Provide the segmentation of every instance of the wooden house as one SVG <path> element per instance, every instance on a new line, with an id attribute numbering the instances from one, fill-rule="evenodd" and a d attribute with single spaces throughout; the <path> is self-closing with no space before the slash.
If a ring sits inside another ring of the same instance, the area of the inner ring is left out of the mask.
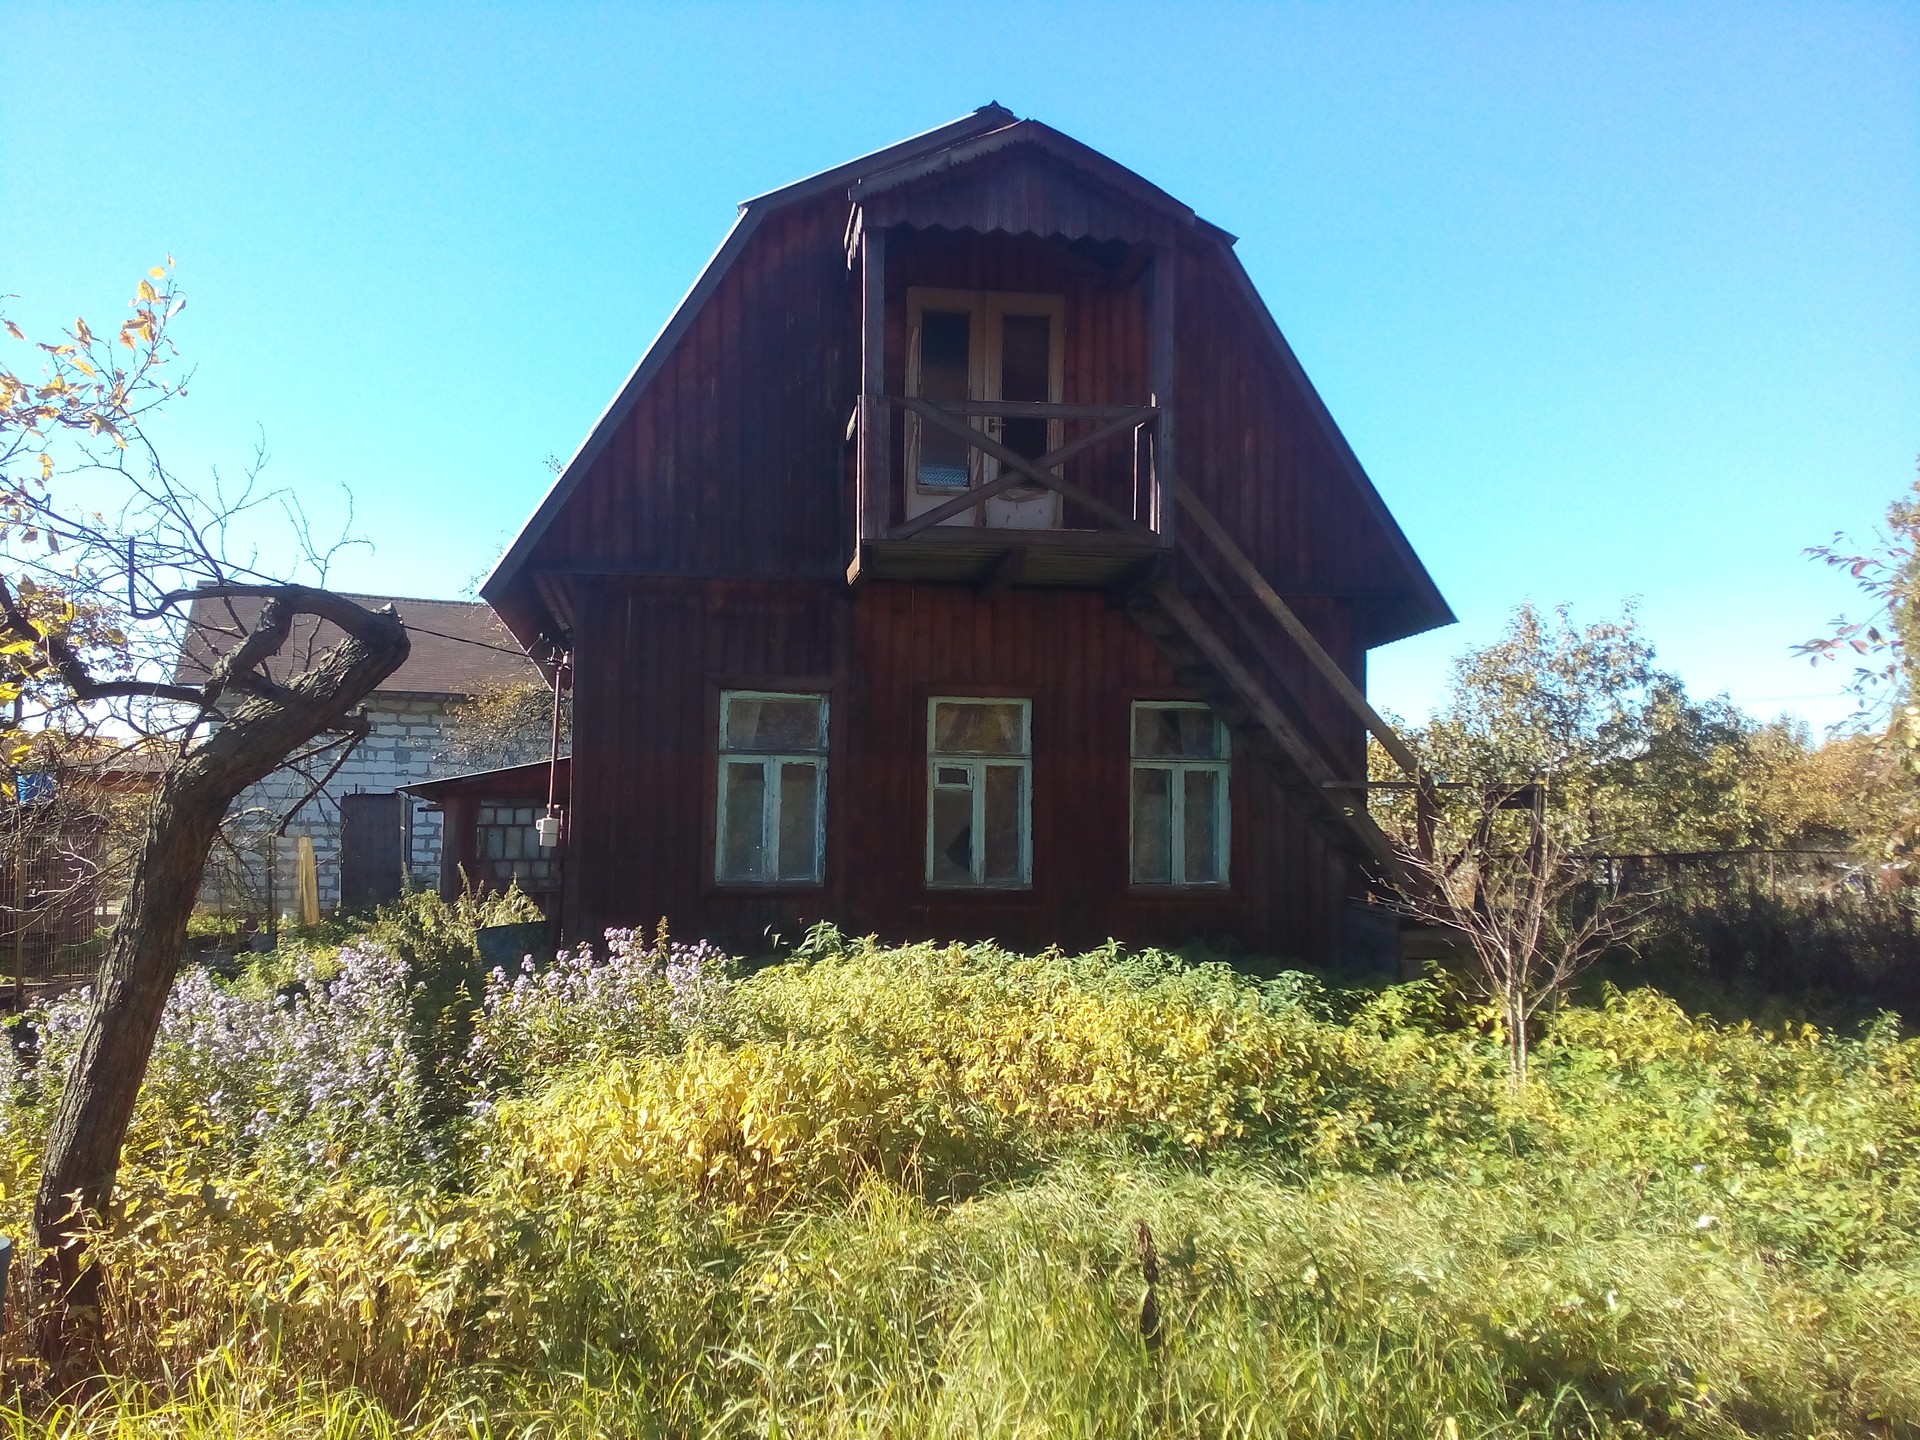
<path id="1" fill-rule="evenodd" d="M 887 937 L 995 937 L 1014 945 L 1230 941 L 1258 954 L 1324 959 L 1340 945 L 1344 912 L 1389 857 L 1365 809 L 1366 652 L 1453 618 L 1346 443 L 1235 256 L 1234 238 L 1132 171 L 1047 126 L 994 107 L 742 204 L 732 231 L 482 589 L 520 641 L 570 655 L 577 778 L 566 826 L 565 926 L 574 937 L 666 916 L 677 932 L 745 946 L 820 918 Z"/>

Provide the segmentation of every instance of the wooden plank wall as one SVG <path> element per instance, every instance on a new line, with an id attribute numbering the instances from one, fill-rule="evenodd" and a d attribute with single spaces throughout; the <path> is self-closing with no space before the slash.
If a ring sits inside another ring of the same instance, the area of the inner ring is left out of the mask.
<path id="1" fill-rule="evenodd" d="M 845 202 L 796 208 L 769 216 L 536 548 L 531 567 L 606 567 L 682 573 L 824 577 L 842 570 L 844 434 L 856 386 L 855 300 L 841 242 Z"/>
<path id="2" fill-rule="evenodd" d="M 1287 596 L 1345 598 L 1358 607 L 1386 597 L 1404 584 L 1369 507 L 1354 487 L 1304 397 L 1281 374 L 1270 348 L 1218 259 L 1199 245 L 1182 247 L 1175 391 L 1180 423 L 1180 477 L 1206 504 L 1279 592 Z M 1344 663 L 1352 652 L 1335 650 Z"/>
<path id="3" fill-rule="evenodd" d="M 875 583 L 852 596 L 832 585 L 621 580 L 582 586 L 575 761 L 601 781 L 578 788 L 572 820 L 567 926 L 574 936 L 667 918 L 677 931 L 753 950 L 771 928 L 791 938 L 819 917 L 891 938 L 998 938 L 1012 945 L 1093 945 L 1114 934 L 1131 943 L 1232 942 L 1256 954 L 1323 960 L 1332 951 L 1349 876 L 1287 805 L 1262 770 L 1242 756 L 1234 771 L 1233 887 L 1221 894 L 1133 893 L 1127 882 L 1129 701 L 1182 696 L 1162 656 L 1127 616 L 1088 592 L 1013 590 L 981 602 L 964 588 Z M 832 687 L 827 880 L 824 888 L 771 893 L 721 890 L 711 883 L 716 699 L 722 684 L 809 684 Z M 1026 892 L 938 892 L 924 886 L 925 704 L 932 693 L 998 694 L 1032 699 L 1034 888 Z"/>
<path id="4" fill-rule="evenodd" d="M 843 570 L 850 548 L 847 422 L 857 390 L 857 298 L 844 256 L 845 200 L 829 198 L 770 216 L 538 545 L 530 567 L 821 579 Z M 1182 246 L 1176 396 L 1182 432 L 1181 481 L 1194 487 L 1285 595 L 1377 596 L 1396 587 L 1396 562 L 1302 398 L 1284 381 L 1217 257 L 1196 239 Z M 1086 257 L 1038 236 L 928 230 L 900 233 L 889 247 L 887 386 L 898 394 L 905 386 L 906 288 L 921 285 L 1065 293 L 1069 304 L 1065 400 L 1142 403 L 1148 394 L 1145 296 L 1139 282 L 1112 289 Z M 1068 477 L 1112 503 L 1130 502 L 1131 464 L 1126 445 L 1117 443 L 1068 466 Z M 901 427 L 896 420 L 892 464 L 898 475 Z M 1069 512 L 1068 524 L 1093 523 Z"/>

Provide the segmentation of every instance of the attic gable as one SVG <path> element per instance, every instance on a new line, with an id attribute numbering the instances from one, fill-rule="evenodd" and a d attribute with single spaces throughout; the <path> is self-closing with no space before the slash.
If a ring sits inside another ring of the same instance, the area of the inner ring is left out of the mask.
<path id="1" fill-rule="evenodd" d="M 857 469 L 849 417 L 861 395 L 899 392 L 906 335 L 896 314 L 882 345 L 866 347 L 863 315 L 907 307 L 907 286 L 1072 291 L 1071 342 L 1114 347 L 1084 360 L 1063 385 L 1069 402 L 1143 404 L 1148 397 L 1132 379 L 1144 361 L 1141 301 L 1116 300 L 1093 321 L 1094 294 L 1151 293 L 1153 274 L 1177 274 L 1179 339 L 1170 393 L 1197 401 L 1225 384 L 1238 407 L 1218 430 L 1216 455 L 1194 430 L 1174 472 L 1197 496 L 1244 490 L 1249 513 L 1292 516 L 1264 535 L 1254 555 L 1302 593 L 1365 595 L 1372 612 L 1365 643 L 1378 644 L 1451 621 L 1452 615 L 1308 379 L 1234 252 L 1234 237 L 1129 169 L 1053 129 L 994 107 L 745 202 L 732 231 L 481 590 L 524 643 L 574 629 L 573 577 L 617 573 L 821 578 L 841 573 L 854 520 L 845 479 Z M 862 295 L 862 253 L 895 232 L 874 293 Z M 1315 533 L 1346 537 L 1296 555 L 1292 539 L 1310 519 Z M 976 241 L 985 260 L 959 259 L 949 280 L 924 261 L 936 252 L 970 257 Z M 879 377 L 861 371 L 863 346 L 888 357 Z M 1013 259 L 1043 247 L 1060 252 L 1043 266 Z"/>
<path id="2" fill-rule="evenodd" d="M 954 230 L 1171 244 L 1197 221 L 1192 210 L 1119 164 L 1035 121 L 1022 121 L 877 173 L 854 184 L 849 191 L 859 225 L 890 226 L 898 224 Z"/>

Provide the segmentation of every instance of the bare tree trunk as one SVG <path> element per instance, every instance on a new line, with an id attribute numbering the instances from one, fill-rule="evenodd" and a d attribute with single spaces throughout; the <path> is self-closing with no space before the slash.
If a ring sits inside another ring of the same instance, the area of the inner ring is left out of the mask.
<path id="1" fill-rule="evenodd" d="M 1529 1075 L 1530 1058 L 1526 996 L 1524 989 L 1516 987 L 1509 991 L 1506 1002 L 1510 1071 L 1510 1088 L 1516 1095 L 1524 1089 Z"/>
<path id="2" fill-rule="evenodd" d="M 152 809 L 130 890 L 104 957 L 83 1032 L 54 1118 L 34 1215 L 41 1256 L 35 1283 L 40 1352 L 59 1380 L 69 1381 L 97 1371 L 101 1344 L 100 1271 L 90 1260 L 86 1232 L 108 1216 L 121 1153 L 166 1001 L 176 975 L 210 847 L 228 807 L 243 790 L 272 772 L 301 745 L 346 722 L 349 712 L 407 657 L 408 636 L 396 615 L 358 610 L 359 622 L 337 610 L 344 602 L 328 596 L 327 619 L 349 620 L 350 636 L 326 652 L 309 671 L 286 686 L 263 686 L 169 774 Z M 261 622 L 286 624 L 283 612 Z"/>

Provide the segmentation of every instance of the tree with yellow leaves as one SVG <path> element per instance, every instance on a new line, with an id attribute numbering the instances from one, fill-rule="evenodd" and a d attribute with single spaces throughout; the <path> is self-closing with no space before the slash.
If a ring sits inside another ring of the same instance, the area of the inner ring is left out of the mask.
<path id="1" fill-rule="evenodd" d="M 52 735 L 137 743 L 159 762 L 119 917 L 106 944 L 80 1040 L 54 1116 L 36 1204 L 35 1307 L 41 1353 L 59 1376 L 99 1369 L 98 1273 L 86 1237 L 110 1210 L 122 1145 L 183 946 L 209 848 L 235 796 L 301 754 L 346 743 L 367 724 L 355 708 L 409 653 L 406 628 L 392 611 L 371 612 L 324 587 L 329 551 L 315 547 L 295 496 L 262 488 L 257 463 L 237 489 L 187 484 L 164 463 L 150 433 L 154 419 L 183 393 L 170 328 L 184 306 L 170 261 L 141 279 L 125 320 L 103 334 L 80 318 L 56 340 L 32 342 L 11 319 L 0 319 L 24 361 L 0 360 L 0 695 L 14 806 L 22 801 L 19 770 Z M 236 521 L 265 506 L 283 513 L 300 557 L 289 575 L 270 574 L 227 553 Z M 200 633 L 195 646 L 214 658 L 202 683 L 181 683 L 173 668 L 186 640 L 191 601 L 247 600 L 250 622 Z M 328 623 L 343 637 L 322 653 L 274 666 L 302 614 Z"/>

